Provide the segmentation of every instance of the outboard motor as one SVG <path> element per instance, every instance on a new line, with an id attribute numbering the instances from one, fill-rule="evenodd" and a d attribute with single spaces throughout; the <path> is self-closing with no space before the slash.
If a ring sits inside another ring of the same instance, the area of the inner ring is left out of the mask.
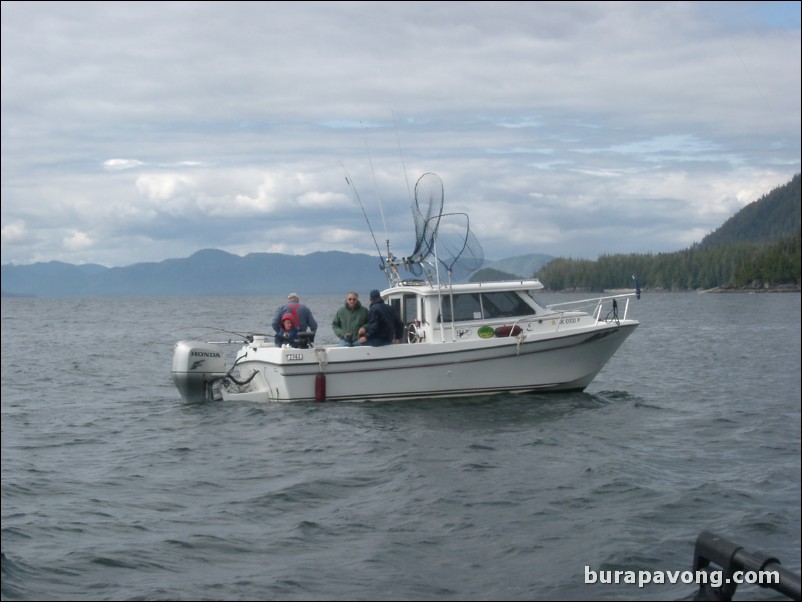
<path id="1" fill-rule="evenodd" d="M 183 400 L 190 403 L 209 401 L 213 399 L 212 390 L 212 384 L 226 375 L 225 360 L 222 350 L 214 344 L 197 341 L 180 341 L 175 345 L 172 368 L 172 375 L 174 382 L 180 393 Z"/>

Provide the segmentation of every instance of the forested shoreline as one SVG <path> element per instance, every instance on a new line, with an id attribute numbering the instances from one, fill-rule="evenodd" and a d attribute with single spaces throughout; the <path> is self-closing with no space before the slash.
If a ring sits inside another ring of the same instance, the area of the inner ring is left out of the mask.
<path id="1" fill-rule="evenodd" d="M 685 291 L 691 290 L 742 291 L 799 291 L 801 270 L 800 223 L 800 207 L 802 200 L 799 173 L 791 181 L 745 207 L 698 243 L 677 252 L 650 254 L 626 254 L 604 255 L 595 260 L 557 258 L 550 261 L 534 274 L 551 290 L 581 290 L 596 291 L 634 286 L 633 275 L 644 290 Z"/>
<path id="2" fill-rule="evenodd" d="M 798 229 L 794 236 L 773 244 L 735 243 L 706 247 L 698 245 L 676 253 L 603 255 L 597 261 L 589 260 L 557 258 L 546 264 L 535 275 L 549 290 L 581 290 L 596 291 L 608 289 L 634 287 L 633 275 L 643 289 L 677 291 L 706 289 L 735 290 L 800 290 L 801 255 L 800 234 Z"/>

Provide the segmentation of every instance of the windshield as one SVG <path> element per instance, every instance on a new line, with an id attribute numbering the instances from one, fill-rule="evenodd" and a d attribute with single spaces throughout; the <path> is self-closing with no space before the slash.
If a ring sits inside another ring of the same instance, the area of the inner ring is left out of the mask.
<path id="1" fill-rule="evenodd" d="M 500 318 L 517 318 L 535 315 L 536 311 L 517 293 L 508 291 L 457 294 L 453 296 L 453 303 L 454 321 L 465 321 Z M 442 321 L 452 321 L 452 307 L 450 295 L 444 295 L 442 306 Z"/>

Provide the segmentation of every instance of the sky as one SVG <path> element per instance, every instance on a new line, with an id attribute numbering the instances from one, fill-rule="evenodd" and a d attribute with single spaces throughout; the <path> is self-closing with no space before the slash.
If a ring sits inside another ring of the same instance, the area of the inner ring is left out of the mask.
<path id="1" fill-rule="evenodd" d="M 2 264 L 56 261 L 112 267 L 187 257 L 200 249 L 215 248 L 239 255 L 268 252 L 298 255 L 333 250 L 384 255 L 387 241 L 398 258 L 411 254 L 416 241 L 411 209 L 417 178 L 431 171 L 443 180 L 444 211 L 469 214 L 471 231 L 489 261 L 535 253 L 592 260 L 603 254 L 672 252 L 691 246 L 743 208 L 800 173 L 800 2 L 6 2 L 2 2 Z"/>

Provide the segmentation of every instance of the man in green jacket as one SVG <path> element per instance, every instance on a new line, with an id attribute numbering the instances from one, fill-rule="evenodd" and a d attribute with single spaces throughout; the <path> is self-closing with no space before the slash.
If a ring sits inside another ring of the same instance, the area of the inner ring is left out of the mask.
<path id="1" fill-rule="evenodd" d="M 360 345 L 358 333 L 360 328 L 368 324 L 369 316 L 369 310 L 360 304 L 357 293 L 352 291 L 347 293 L 344 306 L 338 309 L 332 323 L 332 327 L 335 334 L 340 340 L 340 346 L 349 346 Z"/>

